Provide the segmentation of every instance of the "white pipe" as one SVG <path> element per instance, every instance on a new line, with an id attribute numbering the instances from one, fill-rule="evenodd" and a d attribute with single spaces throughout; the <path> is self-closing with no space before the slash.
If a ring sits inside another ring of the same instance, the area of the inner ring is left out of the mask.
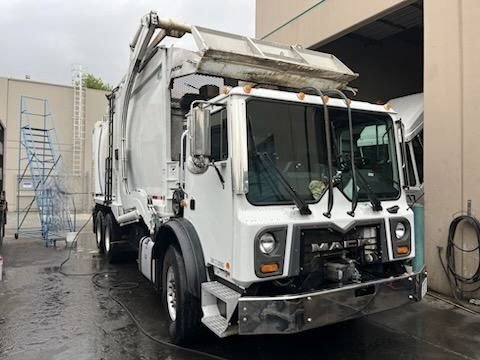
<path id="1" fill-rule="evenodd" d="M 122 215 L 121 215 L 116 219 L 121 227 L 122 224 L 125 225 L 125 223 L 130 223 L 138 221 L 140 217 L 138 212 L 139 211 L 135 210 Z"/>
<path id="2" fill-rule="evenodd" d="M 157 26 L 162 29 L 168 30 L 172 30 L 176 31 L 183 32 L 191 33 L 191 29 L 192 29 L 191 25 L 180 23 L 173 20 L 169 18 L 167 19 L 163 18 L 165 19 L 158 19 L 158 24 Z"/>
<path id="3" fill-rule="evenodd" d="M 184 145 L 185 139 L 188 133 L 188 130 L 186 130 L 182 133 L 180 141 L 181 146 L 180 159 L 180 172 L 179 177 L 180 187 L 184 190 L 185 190 L 184 183 L 184 166 L 185 162 L 184 160 L 185 156 L 184 151 L 185 146 Z"/>

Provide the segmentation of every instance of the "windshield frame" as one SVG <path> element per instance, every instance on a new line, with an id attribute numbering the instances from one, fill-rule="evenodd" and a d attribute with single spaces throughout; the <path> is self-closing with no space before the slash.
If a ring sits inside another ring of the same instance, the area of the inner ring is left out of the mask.
<path id="1" fill-rule="evenodd" d="M 381 201 L 395 201 L 400 199 L 402 195 L 403 184 L 402 177 L 402 169 L 399 168 L 399 157 L 398 140 L 395 131 L 395 125 L 396 121 L 389 112 L 369 110 L 352 107 L 352 114 L 355 121 L 355 114 L 363 113 L 382 116 L 385 123 L 387 127 L 391 125 L 390 133 L 393 141 L 391 145 L 393 150 L 392 159 L 395 162 L 391 165 L 393 171 L 396 172 L 398 179 L 392 179 L 398 183 L 398 190 L 395 197 L 393 195 L 388 197 L 377 195 Z M 249 96 L 244 99 L 244 111 L 245 117 L 243 120 L 245 125 L 246 145 L 247 159 L 250 150 L 248 145 L 251 140 L 249 133 L 248 103 L 252 101 L 258 101 L 276 103 L 297 105 L 318 109 L 323 112 L 323 104 L 315 102 L 309 102 L 281 99 L 259 96 Z M 288 199 L 276 201 L 257 201 L 253 200 L 248 196 L 250 189 L 244 192 L 245 197 L 249 204 L 256 206 L 289 205 L 296 205 L 292 199 Z M 320 202 L 328 192 L 328 187 L 327 183 L 325 189 L 317 199 L 306 199 L 302 198 L 306 204 L 316 204 Z M 343 111 L 347 111 L 347 106 L 335 105 L 328 105 L 329 110 L 333 109 Z M 245 178 L 248 182 L 250 171 L 250 161 L 246 160 Z M 341 188 L 335 186 L 345 199 L 350 202 L 353 201 L 344 192 Z M 323 115 L 318 120 L 323 132 L 324 131 L 323 120 Z M 337 150 L 332 141 L 332 150 L 335 157 Z M 364 203 L 369 202 L 368 198 L 362 198 L 359 202 Z M 336 163 L 334 165 L 334 172 L 337 168 Z"/>
<path id="2" fill-rule="evenodd" d="M 247 144 L 246 142 L 247 154 L 250 150 L 248 146 L 250 139 L 249 131 L 248 103 L 252 101 L 258 101 L 274 103 L 286 104 L 290 104 L 300 106 L 310 106 L 318 108 L 323 106 L 315 103 L 302 102 L 286 100 L 271 98 L 263 97 L 251 96 L 245 99 L 245 122 L 247 130 Z M 294 199 L 289 199 L 277 201 L 269 202 L 263 201 L 261 202 L 253 201 L 248 197 L 250 190 L 245 195 L 246 199 L 251 205 L 258 206 L 286 205 L 295 205 Z M 302 199 L 307 205 L 316 204 L 320 202 L 328 191 L 328 186 L 326 186 L 324 191 L 323 191 L 318 199 Z M 250 170 L 250 164 L 247 160 L 247 172 L 246 176 L 249 180 Z M 324 132 L 323 124 L 323 120 L 320 126 L 322 126 Z"/>
<path id="3" fill-rule="evenodd" d="M 352 116 L 355 120 L 355 113 L 360 113 L 376 115 L 380 114 L 384 116 L 386 129 L 388 129 L 388 135 L 392 137 L 393 143 L 390 145 L 390 138 L 388 146 L 392 146 L 395 152 L 392 156 L 392 160 L 395 159 L 395 164 L 391 163 L 392 170 L 396 170 L 397 175 L 397 179 L 391 179 L 398 183 L 399 188 L 396 196 L 382 196 L 378 193 L 374 191 L 374 193 L 379 201 L 396 201 L 400 199 L 402 195 L 402 191 L 404 187 L 403 180 L 403 172 L 400 166 L 401 163 L 399 159 L 400 152 L 399 143 L 396 134 L 396 120 L 391 117 L 389 113 L 383 112 L 378 112 L 367 110 L 352 108 Z M 362 194 L 361 198 L 359 190 L 358 198 L 358 202 L 364 203 L 369 201 L 367 194 Z M 340 193 L 351 203 L 352 198 L 348 196 L 340 186 L 336 186 Z M 332 106 L 331 108 L 340 109 L 346 111 L 348 110 L 345 108 Z M 334 147 L 334 156 L 338 155 L 336 150 Z M 366 126 L 375 125 L 372 123 L 367 123 Z M 362 181 L 358 183 L 363 183 Z"/>

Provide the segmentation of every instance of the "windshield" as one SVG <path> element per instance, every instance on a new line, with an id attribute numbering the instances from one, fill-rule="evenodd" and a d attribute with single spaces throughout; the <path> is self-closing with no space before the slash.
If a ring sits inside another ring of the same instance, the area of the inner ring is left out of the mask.
<path id="1" fill-rule="evenodd" d="M 248 201 L 256 205 L 279 204 L 293 204 L 292 197 L 282 184 L 280 179 L 262 158 L 265 154 L 281 173 L 302 200 L 308 203 L 317 202 L 327 190 L 328 182 L 328 168 L 323 107 L 314 105 L 283 102 L 264 99 L 248 99 L 247 104 L 248 162 L 248 176 L 249 190 L 247 196 Z M 375 192 L 379 199 L 396 199 L 399 195 L 399 186 L 395 147 L 393 123 L 389 116 L 385 114 L 363 112 L 352 110 L 356 174 L 364 179 L 357 181 L 359 200 L 368 201 L 368 185 Z M 332 127 L 334 166 L 338 187 L 347 198 L 351 199 L 352 193 L 350 161 L 350 148 L 347 110 L 339 108 L 328 108 Z"/>

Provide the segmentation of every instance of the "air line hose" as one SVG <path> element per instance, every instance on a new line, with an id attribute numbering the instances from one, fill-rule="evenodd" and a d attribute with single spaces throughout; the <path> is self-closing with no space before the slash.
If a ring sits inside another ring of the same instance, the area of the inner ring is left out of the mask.
<path id="1" fill-rule="evenodd" d="M 106 290 L 109 297 L 111 299 L 121 306 L 144 336 L 157 343 L 171 348 L 189 353 L 196 357 L 201 357 L 216 360 L 226 360 L 225 358 L 206 352 L 179 345 L 174 344 L 166 340 L 154 336 L 147 331 L 129 308 L 114 294 L 114 290 L 120 291 L 131 290 L 138 287 L 138 282 L 129 282 L 113 281 L 111 285 L 103 285 L 98 279 L 99 276 L 105 276 L 109 274 L 117 274 L 118 270 L 110 270 L 85 273 L 68 273 L 62 270 L 64 265 L 71 260 L 72 250 L 78 241 L 79 235 L 83 232 L 87 225 L 92 219 L 93 216 L 91 216 L 79 230 L 74 238 L 69 250 L 68 255 L 58 267 L 58 272 L 67 277 L 76 277 L 91 276 L 91 280 L 95 287 Z"/>

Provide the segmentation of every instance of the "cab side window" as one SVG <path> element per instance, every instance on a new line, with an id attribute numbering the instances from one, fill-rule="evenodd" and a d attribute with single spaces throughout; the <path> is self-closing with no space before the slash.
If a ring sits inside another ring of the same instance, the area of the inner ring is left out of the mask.
<path id="1" fill-rule="evenodd" d="M 213 161 L 220 161 L 228 159 L 228 144 L 227 121 L 227 109 L 222 109 L 210 115 L 210 123 L 211 145 L 211 154 L 210 159 Z"/>
<path id="2" fill-rule="evenodd" d="M 413 146 L 413 149 L 417 166 L 418 175 L 420 183 L 421 184 L 423 184 L 423 170 L 424 166 L 423 159 L 424 152 L 423 145 L 423 136 L 424 138 L 423 130 L 421 130 L 421 132 L 414 138 L 412 142 Z"/>

